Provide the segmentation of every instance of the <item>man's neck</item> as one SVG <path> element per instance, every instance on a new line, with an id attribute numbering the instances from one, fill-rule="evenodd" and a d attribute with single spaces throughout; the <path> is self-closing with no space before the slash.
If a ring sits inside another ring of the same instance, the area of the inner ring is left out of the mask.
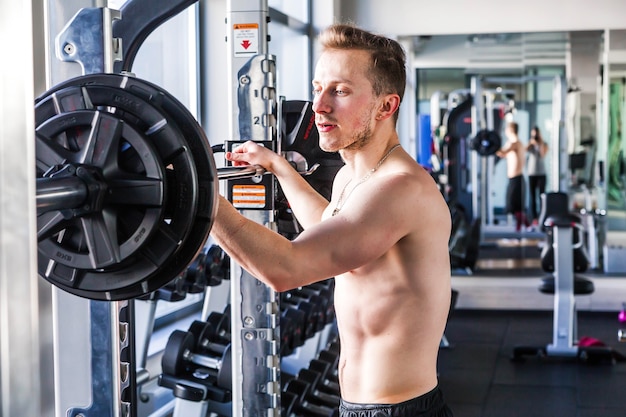
<path id="1" fill-rule="evenodd" d="M 397 134 L 394 132 L 385 140 L 377 140 L 376 136 L 372 135 L 369 142 L 364 146 L 357 150 L 347 149 L 341 150 L 340 153 L 347 167 L 352 171 L 355 178 L 359 178 L 365 175 L 376 166 L 389 150 L 395 145 L 399 143 Z"/>

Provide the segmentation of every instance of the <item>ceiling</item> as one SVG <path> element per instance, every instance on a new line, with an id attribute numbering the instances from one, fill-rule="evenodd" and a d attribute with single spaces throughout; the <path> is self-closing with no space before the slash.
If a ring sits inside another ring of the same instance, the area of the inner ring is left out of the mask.
<path id="1" fill-rule="evenodd" d="M 410 37 L 413 51 L 413 66 L 423 68 L 465 68 L 475 72 L 515 72 L 530 66 L 568 66 L 575 60 L 583 56 L 585 61 L 596 62 L 599 67 L 607 58 L 612 76 L 626 77 L 626 30 L 612 30 L 609 34 L 609 46 L 607 56 L 604 55 L 605 31 L 595 31 L 545 32 L 479 34 L 414 36 Z"/>
<path id="2" fill-rule="evenodd" d="M 517 70 L 529 66 L 561 66 L 565 65 L 570 49 L 570 37 L 568 32 L 544 32 L 542 33 L 510 33 L 454 35 L 418 36 L 412 39 L 414 52 L 413 57 L 415 65 L 419 67 L 459 67 L 485 70 L 493 69 L 501 72 L 505 69 Z"/>

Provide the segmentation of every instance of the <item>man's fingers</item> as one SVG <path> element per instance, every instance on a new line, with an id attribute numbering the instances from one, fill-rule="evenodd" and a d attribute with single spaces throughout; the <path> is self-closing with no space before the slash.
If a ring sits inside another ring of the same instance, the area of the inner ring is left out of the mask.
<path id="1" fill-rule="evenodd" d="M 249 163 L 245 160 L 244 155 L 240 153 L 230 152 L 226 152 L 225 154 L 225 158 L 230 161 L 234 163 L 233 165 L 236 166 L 249 165 Z"/>

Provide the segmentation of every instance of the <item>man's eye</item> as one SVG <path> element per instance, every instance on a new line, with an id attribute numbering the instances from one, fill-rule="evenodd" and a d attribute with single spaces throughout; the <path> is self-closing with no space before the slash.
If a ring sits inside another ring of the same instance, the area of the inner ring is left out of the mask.
<path id="1" fill-rule="evenodd" d="M 322 91 L 318 89 L 314 89 L 313 91 L 312 89 L 312 95 L 315 96 L 319 95 L 321 92 Z"/>
<path id="2" fill-rule="evenodd" d="M 343 95 L 347 93 L 343 90 L 337 89 L 335 90 L 335 94 L 339 95 Z"/>

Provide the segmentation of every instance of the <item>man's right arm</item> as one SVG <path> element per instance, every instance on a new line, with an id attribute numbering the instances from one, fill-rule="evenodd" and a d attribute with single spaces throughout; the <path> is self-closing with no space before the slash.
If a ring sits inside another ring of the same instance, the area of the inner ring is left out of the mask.
<path id="1" fill-rule="evenodd" d="M 237 148 L 232 152 L 226 154 L 227 159 L 233 161 L 235 165 L 259 165 L 275 175 L 278 180 L 291 208 L 301 225 L 306 228 L 321 221 L 323 211 L 328 206 L 328 201 L 312 187 L 308 184 L 301 174 L 296 171 L 286 159 L 274 152 L 250 141 Z"/>

